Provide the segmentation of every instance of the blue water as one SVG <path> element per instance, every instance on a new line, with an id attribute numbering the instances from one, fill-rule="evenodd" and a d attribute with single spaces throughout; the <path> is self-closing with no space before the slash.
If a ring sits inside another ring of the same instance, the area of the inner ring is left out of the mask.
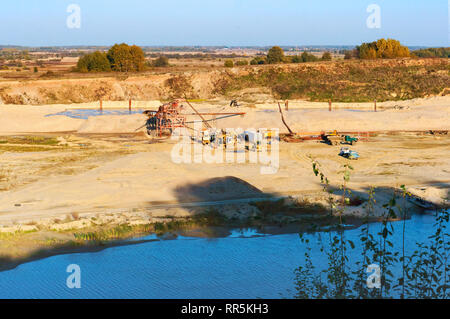
<path id="1" fill-rule="evenodd" d="M 113 110 L 115 109 L 106 109 L 101 111 L 98 109 L 73 109 L 51 114 L 46 115 L 46 117 L 59 116 L 66 116 L 71 118 L 80 119 L 87 119 L 93 116 L 116 115 L 120 115 L 141 114 L 143 111 L 143 109 L 132 109 L 131 112 L 129 110 L 119 109 Z"/>
<path id="2" fill-rule="evenodd" d="M 250 231 L 242 233 L 235 231 L 230 237 L 214 239 L 180 237 L 175 240 L 160 240 L 127 246 L 109 248 L 99 252 L 61 255 L 23 264 L 14 269 L 0 273 L 0 298 L 190 298 L 269 298 L 292 297 L 294 292 L 294 271 L 303 261 L 304 247 L 301 243 L 298 234 L 264 235 Z M 434 216 L 429 215 L 417 215 L 407 222 L 407 250 L 411 252 L 416 241 L 424 241 L 433 231 Z M 69 289 L 66 285 L 67 276 L 66 269 L 69 264 L 78 264 L 81 268 L 81 289 Z M 326 267 L 326 260 L 320 253 L 316 235 L 309 235 L 312 239 L 313 257 L 317 265 Z M 396 230 L 394 240 L 396 250 L 401 248 L 401 234 L 402 222 L 394 223 Z M 357 243 L 360 229 L 346 230 L 346 237 Z M 361 253 L 357 249 L 350 254 L 350 260 L 360 258 Z M 379 231 L 380 224 L 371 224 L 372 231 Z M 158 239 L 152 235 L 145 239 Z"/>

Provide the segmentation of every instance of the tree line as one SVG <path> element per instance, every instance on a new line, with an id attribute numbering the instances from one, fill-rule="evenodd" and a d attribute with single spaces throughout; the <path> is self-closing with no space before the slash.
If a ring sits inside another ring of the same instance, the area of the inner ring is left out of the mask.
<path id="1" fill-rule="evenodd" d="M 320 58 L 312 54 L 305 51 L 300 55 L 293 55 L 289 56 L 285 55 L 284 50 L 278 46 L 273 46 L 268 52 L 266 56 L 258 56 L 251 60 L 250 63 L 252 65 L 270 64 L 287 63 L 302 63 L 306 62 L 327 61 L 332 61 L 332 56 L 330 52 L 324 52 L 321 58 Z"/>
<path id="2" fill-rule="evenodd" d="M 165 67 L 169 66 L 169 60 L 167 56 L 161 56 L 149 62 L 146 62 L 144 51 L 139 46 L 122 43 L 113 45 L 107 52 L 102 52 L 98 51 L 86 54 L 80 58 L 75 69 L 78 72 L 137 72 L 142 71 L 147 67 Z M 402 45 L 398 40 L 390 39 L 380 39 L 376 41 L 368 43 L 363 43 L 350 51 L 345 51 L 344 59 L 378 59 L 401 58 L 414 56 L 421 57 L 435 57 L 448 58 L 450 55 L 450 48 L 431 48 L 414 51 L 412 54 L 408 47 Z M 306 51 L 299 55 L 286 55 L 282 48 L 278 46 L 273 46 L 266 55 L 257 56 L 250 61 L 250 65 L 289 63 L 299 63 L 323 61 L 332 61 L 332 54 L 329 52 L 324 52 L 321 58 Z M 242 60 L 235 62 L 232 60 L 226 60 L 224 64 L 227 67 L 248 65 L 248 60 Z"/>
<path id="3" fill-rule="evenodd" d="M 142 71 L 145 66 L 145 55 L 142 49 L 136 45 L 130 46 L 127 44 L 123 43 L 121 44 L 116 44 L 110 48 L 107 52 L 103 52 L 97 51 L 92 53 L 86 54 L 80 58 L 77 64 L 76 70 L 80 72 L 108 72 L 112 71 L 121 72 L 135 72 Z"/>
<path id="4" fill-rule="evenodd" d="M 450 58 L 450 47 L 446 48 L 442 47 L 440 48 L 430 48 L 417 50 L 412 52 L 415 56 L 423 58 Z"/>

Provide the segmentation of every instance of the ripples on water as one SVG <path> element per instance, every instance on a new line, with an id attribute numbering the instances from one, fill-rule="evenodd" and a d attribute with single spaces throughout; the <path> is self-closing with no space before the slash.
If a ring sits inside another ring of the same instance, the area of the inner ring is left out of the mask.
<path id="1" fill-rule="evenodd" d="M 300 242 L 298 234 L 276 235 L 262 235 L 252 231 L 241 233 L 236 231 L 226 238 L 212 239 L 180 237 L 176 240 L 156 241 L 128 246 L 108 248 L 100 252 L 63 255 L 48 258 L 21 265 L 15 269 L 0 273 L 0 298 L 182 298 L 270 298 L 291 297 L 294 292 L 294 271 L 303 261 L 304 249 Z M 424 241 L 433 231 L 434 216 L 419 215 L 407 222 L 407 249 L 413 249 L 413 242 Z M 70 264 L 77 264 L 81 267 L 82 289 L 70 289 L 66 287 L 66 267 Z M 401 249 L 401 222 L 395 224 L 396 231 L 393 239 L 397 249 Z M 326 266 L 326 261 L 318 252 L 318 244 L 312 241 L 315 261 Z M 360 229 L 346 231 L 346 237 L 357 242 Z M 356 250 L 350 255 L 350 260 L 362 255 Z M 371 229 L 379 230 L 379 224 L 372 224 Z"/>
<path id="2" fill-rule="evenodd" d="M 92 116 L 115 115 L 142 114 L 143 110 L 141 109 L 132 109 L 131 111 L 123 109 L 106 109 L 101 111 L 98 109 L 72 109 L 57 113 L 51 114 L 46 115 L 46 117 L 59 116 L 65 116 L 76 119 L 87 119 Z"/>

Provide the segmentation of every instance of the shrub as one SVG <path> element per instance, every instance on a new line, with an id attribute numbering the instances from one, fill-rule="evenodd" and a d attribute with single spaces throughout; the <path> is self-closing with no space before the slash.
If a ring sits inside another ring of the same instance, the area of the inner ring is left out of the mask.
<path id="1" fill-rule="evenodd" d="M 322 56 L 322 60 L 325 61 L 330 61 L 332 60 L 332 56 L 330 52 L 325 52 Z"/>
<path id="2" fill-rule="evenodd" d="M 267 62 L 265 57 L 256 57 L 250 61 L 250 65 L 259 65 L 266 64 Z"/>
<path id="3" fill-rule="evenodd" d="M 224 64 L 225 67 L 232 67 L 234 66 L 234 62 L 231 60 L 226 60 Z"/>
<path id="4" fill-rule="evenodd" d="M 42 77 L 55 77 L 56 75 L 54 72 L 49 70 L 50 71 L 48 71 L 45 73 L 40 76 Z"/>
<path id="5" fill-rule="evenodd" d="M 248 61 L 246 60 L 241 60 L 237 61 L 235 65 L 238 66 L 244 66 L 248 65 Z"/>
<path id="6" fill-rule="evenodd" d="M 291 63 L 302 63 L 303 61 L 301 57 L 302 56 L 294 55 L 296 56 L 292 56 L 291 59 Z"/>
<path id="7" fill-rule="evenodd" d="M 161 56 L 159 57 L 153 61 L 152 60 L 151 66 L 156 67 L 165 67 L 169 66 L 169 59 L 165 56 Z"/>
<path id="8" fill-rule="evenodd" d="M 423 58 L 449 58 L 450 56 L 450 49 L 449 47 L 445 48 L 443 47 L 441 48 L 430 48 L 418 50 L 412 52 L 415 56 Z"/>
<path id="9" fill-rule="evenodd" d="M 305 51 L 306 52 L 303 52 L 301 56 L 302 62 L 315 62 L 319 60 L 319 58 L 318 58 L 312 54 L 309 53 Z"/>

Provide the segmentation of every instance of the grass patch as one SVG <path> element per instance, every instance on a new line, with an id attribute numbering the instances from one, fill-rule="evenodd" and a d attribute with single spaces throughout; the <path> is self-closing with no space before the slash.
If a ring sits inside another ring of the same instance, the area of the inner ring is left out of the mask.
<path id="1" fill-rule="evenodd" d="M 59 143 L 57 139 L 52 137 L 32 136 L 5 136 L 0 138 L 0 152 L 15 152 L 19 153 L 30 152 L 38 152 L 51 150 L 53 148 L 49 148 L 49 146 L 58 146 Z"/>
<path id="2" fill-rule="evenodd" d="M 159 222 L 143 225 L 135 225 L 131 226 L 127 224 L 120 225 L 113 228 L 103 230 L 88 232 L 80 232 L 74 233 L 75 240 L 79 242 L 100 242 L 128 238 L 138 234 L 149 234 L 153 232 L 159 235 L 167 233 L 190 229 L 193 227 L 216 226 L 224 226 L 228 220 L 216 210 L 208 210 L 203 213 L 187 218 L 178 218 L 180 219 L 173 218 L 169 221 L 165 222 Z"/>
<path id="3" fill-rule="evenodd" d="M 0 137 L 0 144 L 10 144 L 31 145 L 37 145 L 54 146 L 59 144 L 59 143 L 57 139 L 53 137 L 31 136 L 13 136 L 9 137 Z"/>
<path id="4" fill-rule="evenodd" d="M 17 239 L 27 234 L 34 233 L 38 231 L 36 230 L 29 230 L 25 231 L 17 230 L 19 231 L 11 232 L 0 232 L 0 240 L 8 240 Z"/>
<path id="5" fill-rule="evenodd" d="M 40 146 L 34 146 L 14 145 L 0 145 L 0 152 L 14 152 L 18 153 L 33 152 L 38 152 L 51 151 L 52 149 L 46 147 Z"/>
<path id="6" fill-rule="evenodd" d="M 74 233 L 75 240 L 80 242 L 87 241 L 101 242 L 104 241 L 121 239 L 129 237 L 137 233 L 147 233 L 151 232 L 153 228 L 152 225 L 144 225 L 132 226 L 123 224 L 125 225 L 119 225 L 113 228 L 109 229 L 91 232 L 82 232 Z"/>

